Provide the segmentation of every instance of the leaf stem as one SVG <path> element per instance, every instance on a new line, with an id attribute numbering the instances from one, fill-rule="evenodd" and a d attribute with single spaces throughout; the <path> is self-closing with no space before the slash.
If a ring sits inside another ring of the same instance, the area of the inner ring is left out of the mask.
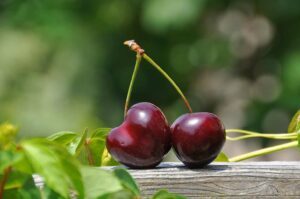
<path id="1" fill-rule="evenodd" d="M 278 146 L 269 147 L 262 149 L 254 151 L 240 155 L 237 156 L 229 159 L 229 162 L 237 162 L 248 159 L 263 155 L 271 153 L 277 151 L 283 150 L 289 148 L 294 147 L 298 145 L 298 141 L 293 141 L 288 143 L 277 145 Z"/>
<path id="2" fill-rule="evenodd" d="M 138 71 L 141 60 L 141 54 L 137 53 L 136 56 L 136 61 L 133 73 L 131 79 L 127 94 L 126 101 L 125 100 L 124 115 L 124 119 L 127 113 L 128 109 L 128 108 L 130 101 L 132 90 L 134 84 Z"/>
<path id="3" fill-rule="evenodd" d="M 40 195 L 41 199 L 46 199 L 46 198 L 43 188 L 38 188 L 39 190 Z"/>
<path id="4" fill-rule="evenodd" d="M 180 95 L 186 106 L 190 113 L 191 112 L 192 114 L 192 109 L 187 99 L 181 90 L 168 74 L 155 62 L 145 53 L 144 54 L 143 52 L 142 57 L 147 61 L 155 68 L 168 80 L 178 93 Z"/>
<path id="5" fill-rule="evenodd" d="M 87 153 L 88 162 L 90 166 L 94 166 L 95 164 L 95 162 L 91 151 L 89 147 L 89 145 L 90 141 L 88 140 L 86 140 L 84 145 Z"/>
<path id="6" fill-rule="evenodd" d="M 7 180 L 8 180 L 9 174 L 11 173 L 12 167 L 10 166 L 8 167 L 4 170 L 4 174 L 2 180 L 0 182 L 0 199 L 3 199 L 5 185 Z"/>

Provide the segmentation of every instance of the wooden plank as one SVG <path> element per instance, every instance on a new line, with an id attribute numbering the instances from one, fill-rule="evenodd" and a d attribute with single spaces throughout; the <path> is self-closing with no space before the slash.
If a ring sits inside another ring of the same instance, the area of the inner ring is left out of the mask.
<path id="1" fill-rule="evenodd" d="M 192 199 L 201 198 L 300 198 L 300 162 L 243 162 L 241 163 L 213 163 L 201 169 L 189 169 L 180 163 L 162 163 L 157 168 L 153 169 L 138 170 L 128 169 L 128 170 L 138 183 L 143 195 L 143 198 L 147 198 L 159 189 L 166 189 L 173 193 L 180 194 Z M 35 175 L 35 181 L 38 186 L 42 186 L 42 180 L 39 176 Z M 101 167 L 105 169 L 112 169 L 115 167 Z"/>
<path id="2" fill-rule="evenodd" d="M 275 198 L 300 198 L 300 162 L 247 162 L 243 163 L 213 163 L 202 169 L 194 169 L 192 170 L 185 167 L 180 163 L 164 163 L 155 169 L 139 170 L 135 170 L 129 169 L 129 171 L 136 180 L 137 181 L 144 196 L 149 196 L 159 189 L 167 189 L 171 192 L 181 194 L 189 198 L 214 198 L 218 197 L 227 198 Z"/>

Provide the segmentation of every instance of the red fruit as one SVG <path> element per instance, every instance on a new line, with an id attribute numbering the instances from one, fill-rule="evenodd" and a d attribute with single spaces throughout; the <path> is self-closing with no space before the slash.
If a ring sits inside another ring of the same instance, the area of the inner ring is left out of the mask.
<path id="1" fill-rule="evenodd" d="M 106 144 L 107 148 L 110 153 L 116 160 L 125 165 L 132 168 L 149 168 L 154 167 L 162 161 L 163 157 L 171 148 L 171 135 L 167 120 L 161 110 L 153 104 L 144 102 L 133 105 L 128 111 L 125 120 L 120 126 L 113 129 L 112 130 L 107 137 Z"/>
<path id="2" fill-rule="evenodd" d="M 197 168 L 202 167 L 208 164 L 214 160 L 220 152 L 224 144 L 225 140 L 225 129 L 222 123 L 219 118 L 215 115 L 211 113 L 204 112 L 195 113 L 185 114 L 180 117 L 173 123 L 171 127 L 172 137 L 172 144 L 178 158 L 187 166 L 191 168 Z"/>

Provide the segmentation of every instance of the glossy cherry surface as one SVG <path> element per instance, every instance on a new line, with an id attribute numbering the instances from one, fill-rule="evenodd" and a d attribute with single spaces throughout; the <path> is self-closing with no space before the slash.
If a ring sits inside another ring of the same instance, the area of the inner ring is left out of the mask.
<path id="1" fill-rule="evenodd" d="M 162 161 L 163 157 L 171 148 L 171 135 L 168 123 L 164 115 L 160 109 L 151 103 L 143 102 L 134 105 L 128 110 L 124 122 L 120 126 L 113 129 L 112 130 L 107 137 L 106 144 L 107 148 L 110 153 L 116 160 L 125 165 L 132 168 L 149 168 L 154 167 Z"/>
<path id="2" fill-rule="evenodd" d="M 204 166 L 208 164 L 214 160 L 220 152 L 222 148 L 225 141 L 225 129 L 222 123 L 219 118 L 215 115 L 211 113 L 203 112 L 193 113 L 185 114 L 180 117 L 173 123 L 171 127 L 172 137 L 172 144 L 176 154 L 179 159 L 187 166 L 191 168 L 199 168 Z"/>

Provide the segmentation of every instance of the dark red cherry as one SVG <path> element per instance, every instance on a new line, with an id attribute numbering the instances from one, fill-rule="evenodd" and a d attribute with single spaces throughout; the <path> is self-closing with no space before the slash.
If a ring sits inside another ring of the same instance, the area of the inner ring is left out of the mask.
<path id="1" fill-rule="evenodd" d="M 178 158 L 187 166 L 191 168 L 199 168 L 204 166 L 208 164 L 214 160 L 220 152 L 222 148 L 225 141 L 225 129 L 222 123 L 219 118 L 215 115 L 211 113 L 204 112 L 195 113 L 185 114 L 180 117 L 173 123 L 171 127 L 172 137 L 172 144 Z"/>
<path id="2" fill-rule="evenodd" d="M 151 103 L 143 102 L 132 106 L 128 111 L 124 121 L 120 126 L 113 129 L 111 131 L 107 137 L 106 144 L 108 150 L 112 156 L 114 158 L 119 162 L 131 168 L 149 168 L 154 167 L 162 161 L 163 157 L 171 148 L 171 135 L 168 123 L 164 115 L 160 109 Z"/>

